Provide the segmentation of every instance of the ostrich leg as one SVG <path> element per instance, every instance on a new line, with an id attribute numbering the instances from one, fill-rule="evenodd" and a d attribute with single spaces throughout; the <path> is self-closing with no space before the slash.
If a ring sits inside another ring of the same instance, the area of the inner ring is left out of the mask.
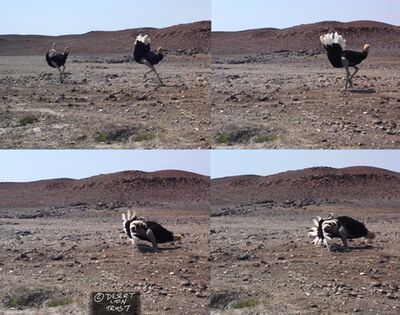
<path id="1" fill-rule="evenodd" d="M 343 244 L 343 248 L 346 250 L 348 249 L 347 234 L 346 230 L 342 227 L 340 227 L 339 232 L 340 237 L 342 240 Z"/>
<path id="2" fill-rule="evenodd" d="M 164 83 L 162 81 L 155 68 L 149 61 L 145 60 L 143 62 L 144 66 L 145 65 L 151 69 L 152 70 L 147 73 L 153 72 L 155 73 L 159 81 L 160 85 L 164 85 Z M 144 74 L 147 75 L 147 74 L 148 73 Z"/>
<path id="3" fill-rule="evenodd" d="M 143 77 L 143 80 L 146 80 L 147 75 L 151 73 L 153 70 L 149 70 L 151 71 L 146 72 Z"/>
<path id="4" fill-rule="evenodd" d="M 350 80 L 352 83 L 352 80 L 355 75 L 359 70 L 359 68 L 357 66 L 353 66 L 354 70 L 355 69 L 354 73 L 350 76 Z"/>
<path id="5" fill-rule="evenodd" d="M 346 71 L 346 78 L 345 91 L 347 91 L 347 89 L 348 85 L 352 86 L 352 83 L 350 78 L 351 74 L 350 76 L 349 65 L 348 67 L 349 63 L 348 60 L 346 58 L 342 57 L 342 64 Z"/>
<path id="6" fill-rule="evenodd" d="M 60 76 L 60 83 L 63 83 L 63 71 L 59 68 L 61 67 L 56 68 L 59 70 Z"/>

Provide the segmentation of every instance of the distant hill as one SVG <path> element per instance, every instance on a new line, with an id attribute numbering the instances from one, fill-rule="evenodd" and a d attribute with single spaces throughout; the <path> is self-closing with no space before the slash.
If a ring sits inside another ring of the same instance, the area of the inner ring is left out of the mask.
<path id="1" fill-rule="evenodd" d="M 84 54 L 112 54 L 112 53 L 125 55 L 132 53 L 134 40 L 139 33 L 147 34 L 151 37 L 152 43 L 152 47 L 156 48 L 160 46 L 174 52 L 199 53 L 208 53 L 210 49 L 211 25 L 211 21 L 201 21 L 196 23 L 182 24 L 160 29 L 154 28 L 140 28 L 117 31 L 94 31 L 78 35 L 49 36 L 33 35 L 0 35 L 0 55 L 44 55 L 50 49 L 53 42 L 57 42 L 57 49 L 62 51 L 66 45 L 70 48 L 71 54 L 79 55 Z"/>
<path id="2" fill-rule="evenodd" d="M 319 167 L 281 173 L 269 176 L 242 176 L 228 177 L 212 180 L 211 188 L 212 200 L 212 205 L 234 205 L 258 203 L 268 201 L 277 202 L 309 200 L 310 201 L 339 201 L 350 202 L 381 201 L 390 200 L 400 202 L 400 173 L 377 168 L 359 166 L 339 169 L 324 167 Z"/>
<path id="3" fill-rule="evenodd" d="M 335 30 L 347 40 L 347 48 L 361 50 L 363 45 L 368 42 L 371 46 L 371 53 L 399 52 L 400 48 L 400 27 L 375 21 L 357 21 L 345 23 L 334 21 L 326 21 L 317 23 L 301 25 L 283 29 L 268 28 L 248 30 L 235 32 L 212 32 L 212 50 L 214 54 L 219 55 L 249 54 L 268 53 L 275 51 L 285 50 L 294 51 L 306 51 L 313 50 L 322 52 L 323 49 L 319 41 L 319 37 L 331 30 Z"/>
<path id="4" fill-rule="evenodd" d="M 100 175 L 79 180 L 67 179 L 54 179 L 23 183 L 0 183 L 0 208 L 12 208 L 62 206 L 83 203 L 94 205 L 101 203 L 112 205 L 160 206 L 189 209 L 197 208 L 208 209 L 209 195 L 209 177 L 189 172 L 173 170 L 152 172 L 129 171 Z"/>

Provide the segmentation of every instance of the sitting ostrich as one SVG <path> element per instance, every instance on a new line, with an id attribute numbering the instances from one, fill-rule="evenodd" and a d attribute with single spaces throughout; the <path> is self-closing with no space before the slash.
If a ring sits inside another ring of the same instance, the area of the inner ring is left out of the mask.
<path id="1" fill-rule="evenodd" d="M 369 44 L 365 44 L 362 52 L 358 52 L 349 50 L 345 50 L 345 44 L 346 40 L 340 35 L 336 32 L 332 32 L 321 36 L 320 40 L 324 47 L 327 52 L 328 58 L 331 64 L 335 68 L 345 68 L 346 72 L 346 79 L 345 90 L 347 90 L 348 85 L 353 86 L 352 80 L 355 75 L 359 69 L 357 65 L 367 58 L 370 46 Z M 355 69 L 354 73 L 350 75 L 349 66 Z"/>
<path id="2" fill-rule="evenodd" d="M 150 68 L 151 70 L 144 74 L 143 79 L 145 79 L 148 73 L 154 72 L 159 80 L 160 85 L 164 85 L 154 66 L 160 62 L 164 57 L 161 46 L 158 48 L 156 53 L 150 50 L 150 37 L 147 35 L 142 36 L 140 33 L 135 40 L 135 45 L 133 55 L 136 62 L 143 64 Z"/>
<path id="3" fill-rule="evenodd" d="M 330 214 L 329 217 L 324 219 L 320 217 L 315 217 L 317 218 L 312 220 L 314 225 L 309 231 L 308 235 L 313 238 L 312 244 L 319 246 L 326 246 L 330 252 L 332 250 L 332 246 L 331 242 L 332 238 L 341 238 L 343 243 L 343 247 L 346 251 L 348 248 L 348 244 L 347 239 L 352 239 L 364 237 L 368 239 L 374 239 L 376 234 L 368 230 L 364 224 L 350 217 L 346 216 L 340 216 L 336 217 L 332 214 Z"/>
<path id="4" fill-rule="evenodd" d="M 64 50 L 64 53 L 60 54 L 57 53 L 55 49 L 55 44 L 57 43 L 53 43 L 52 49 L 49 50 L 46 54 L 46 60 L 49 66 L 58 69 L 60 73 L 60 82 L 63 83 L 63 74 L 65 70 L 65 65 L 69 52 L 67 46 Z M 61 71 L 61 67 L 63 68 Z"/>
<path id="5" fill-rule="evenodd" d="M 164 243 L 178 241 L 182 239 L 182 235 L 173 233 L 166 229 L 158 223 L 153 221 L 148 221 L 143 218 L 136 217 L 135 211 L 132 216 L 129 210 L 128 210 L 127 214 L 123 213 L 122 215 L 123 225 L 124 230 L 131 241 L 135 247 L 138 247 L 138 241 L 143 240 L 151 242 L 154 248 L 158 248 L 158 243 Z"/>

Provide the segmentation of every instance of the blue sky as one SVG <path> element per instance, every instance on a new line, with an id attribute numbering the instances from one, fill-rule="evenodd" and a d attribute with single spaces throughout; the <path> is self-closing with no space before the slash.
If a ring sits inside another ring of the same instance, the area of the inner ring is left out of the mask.
<path id="1" fill-rule="evenodd" d="M 269 175 L 290 170 L 297 170 L 310 167 L 319 166 L 326 166 L 339 168 L 351 166 L 373 166 L 400 172 L 400 150 L 235 150 L 231 151 L 223 150 L 212 151 L 211 160 L 211 177 L 216 178 L 230 176 L 250 174 L 259 175 Z"/>
<path id="2" fill-rule="evenodd" d="M 211 0 L 153 0 L 149 1 L 141 0 L 69 0 L 63 1 L 41 0 L 0 0 L 0 10 L 1 14 L 0 25 L 0 34 L 34 34 L 49 35 L 78 34 L 96 30 L 117 30 L 147 26 L 154 27 L 165 27 L 178 24 L 211 19 Z"/>
<path id="3" fill-rule="evenodd" d="M 296 25 L 317 22 L 324 20 L 336 20 L 344 22 L 358 20 L 374 20 L 396 25 L 400 24 L 400 0 L 337 0 L 333 1 L 317 0 L 212 0 L 212 27 L 214 31 L 232 31 L 267 27 L 284 28 Z"/>
<path id="4" fill-rule="evenodd" d="M 125 170 L 132 170 L 151 171 L 167 169 L 176 169 L 194 172 L 205 175 L 209 175 L 210 168 L 208 151 L 192 150 L 0 150 L 0 182 L 11 181 L 31 181 L 35 180 L 66 177 L 69 178 L 83 178 L 95 175 L 115 172 Z"/>
<path id="5" fill-rule="evenodd" d="M 205 175 L 209 175 L 213 178 L 246 174 L 269 175 L 290 170 L 295 170 L 317 166 L 343 167 L 354 166 L 373 166 L 400 172 L 400 150 L 215 150 L 211 151 L 207 150 L 0 150 L 0 182 L 9 181 L 29 181 L 62 177 L 75 178 L 83 178 L 95 175 L 126 170 L 133 170 L 152 171 L 166 169 L 176 169 L 189 171 Z"/>

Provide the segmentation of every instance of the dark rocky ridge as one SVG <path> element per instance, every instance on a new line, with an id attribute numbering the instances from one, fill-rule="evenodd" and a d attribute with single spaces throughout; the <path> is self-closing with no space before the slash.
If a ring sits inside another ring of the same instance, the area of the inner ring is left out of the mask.
<path id="1" fill-rule="evenodd" d="M 66 46 L 70 48 L 71 55 L 98 54 L 119 54 L 123 55 L 130 54 L 133 50 L 133 44 L 136 37 L 139 33 L 148 34 L 151 38 L 153 48 L 160 46 L 174 53 L 184 53 L 188 54 L 203 53 L 208 53 L 210 49 L 211 27 L 211 21 L 201 21 L 193 23 L 182 24 L 160 29 L 154 28 L 140 28 L 117 31 L 94 31 L 83 34 L 75 35 L 50 36 L 32 35 L 0 35 L 0 55 L 43 55 L 50 49 L 53 42 L 57 42 L 57 49 L 62 50 Z"/>
<path id="2" fill-rule="evenodd" d="M 149 172 L 130 171 L 101 175 L 78 180 L 68 179 L 55 179 L 24 183 L 0 183 L 0 208 L 44 207 L 74 205 L 82 203 L 92 205 L 104 204 L 108 205 L 139 206 L 159 206 L 171 208 L 198 209 L 208 209 L 209 191 L 209 177 L 189 172 L 170 170 L 165 171 Z"/>
<path id="3" fill-rule="evenodd" d="M 365 43 L 371 44 L 371 54 L 397 53 L 400 49 L 400 27 L 375 21 L 356 21 L 345 23 L 334 21 L 323 21 L 323 22 L 301 25 L 283 29 L 267 28 L 241 31 L 237 32 L 212 32 L 212 48 L 213 54 L 218 55 L 255 54 L 287 51 L 317 53 L 323 52 L 323 48 L 320 43 L 319 37 L 331 30 L 335 30 L 342 35 L 347 41 L 347 48 L 351 49 L 360 50 Z"/>
<path id="4" fill-rule="evenodd" d="M 269 176 L 240 176 L 212 179 L 212 202 L 213 206 L 232 205 L 240 205 L 261 203 L 278 204 L 284 205 L 286 203 L 292 206 L 312 204 L 321 202 L 328 203 L 336 202 L 365 203 L 371 202 L 375 204 L 380 202 L 385 203 L 389 202 L 398 204 L 400 200 L 400 173 L 377 168 L 359 166 L 340 169 L 325 167 L 318 167 L 295 171 L 290 171 Z"/>

